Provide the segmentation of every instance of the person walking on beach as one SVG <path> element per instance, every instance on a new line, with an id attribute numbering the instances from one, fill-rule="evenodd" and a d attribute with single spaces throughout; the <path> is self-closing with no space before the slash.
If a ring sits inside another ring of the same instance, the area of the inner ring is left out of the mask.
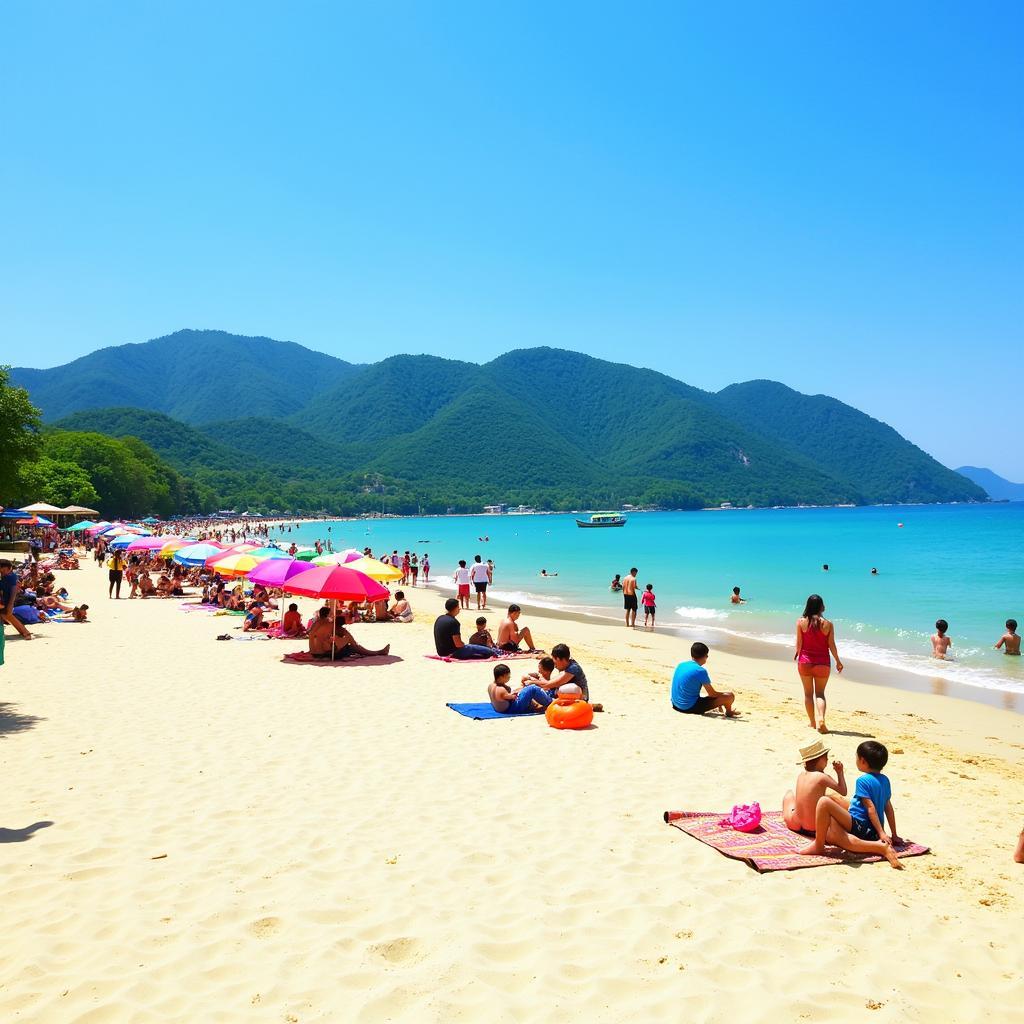
<path id="1" fill-rule="evenodd" d="M 120 591 L 124 572 L 125 564 L 123 556 L 119 550 L 112 550 L 110 557 L 107 562 L 108 574 L 108 598 L 120 599 Z"/>
<path id="2" fill-rule="evenodd" d="M 622 582 L 622 587 L 625 615 L 625 623 L 628 628 L 635 628 L 635 623 L 638 605 L 637 590 L 637 577 L 638 569 L 634 566 Z"/>
<path id="3" fill-rule="evenodd" d="M 653 591 L 653 584 L 647 584 L 645 590 L 641 596 L 641 600 L 644 608 L 644 626 L 645 630 L 649 628 L 653 630 L 655 625 L 656 607 L 656 596 Z"/>
<path id="4" fill-rule="evenodd" d="M 13 611 L 19 588 L 19 580 L 12 561 L 5 559 L 0 559 L 0 633 L 3 629 L 3 623 L 11 624 L 24 639 L 31 640 L 33 636 L 23 623 L 14 615 Z"/>
<path id="5" fill-rule="evenodd" d="M 478 554 L 474 557 L 474 562 L 470 569 L 470 577 L 475 589 L 478 610 L 485 610 L 487 606 L 486 592 L 490 577 L 487 565 L 482 562 L 482 556 Z"/>
<path id="6" fill-rule="evenodd" d="M 794 655 L 804 692 L 805 707 L 811 727 L 824 734 L 828 732 L 825 720 L 826 710 L 825 688 L 831 673 L 830 653 L 835 659 L 837 672 L 843 672 L 843 664 L 838 655 L 835 641 L 833 624 L 823 616 L 825 605 L 820 595 L 813 594 L 808 597 L 803 614 L 796 624 L 796 646 Z"/>
<path id="7" fill-rule="evenodd" d="M 460 608 L 468 610 L 469 606 L 470 582 L 470 572 L 466 565 L 466 560 L 460 560 L 458 566 L 453 575 L 454 580 L 457 586 L 457 595 Z"/>

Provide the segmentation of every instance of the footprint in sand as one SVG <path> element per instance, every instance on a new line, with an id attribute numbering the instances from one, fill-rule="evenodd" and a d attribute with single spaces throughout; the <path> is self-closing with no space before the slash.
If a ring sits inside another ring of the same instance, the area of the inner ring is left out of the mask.
<path id="1" fill-rule="evenodd" d="M 250 926 L 250 930 L 255 937 L 260 938 L 265 938 L 271 936 L 279 930 L 281 923 L 280 919 L 273 917 L 266 917 L 253 922 Z"/>
<path id="2" fill-rule="evenodd" d="M 389 941 L 372 945 L 369 950 L 391 963 L 396 964 L 404 964 L 422 957 L 421 944 L 417 939 L 406 937 L 400 937 Z"/>

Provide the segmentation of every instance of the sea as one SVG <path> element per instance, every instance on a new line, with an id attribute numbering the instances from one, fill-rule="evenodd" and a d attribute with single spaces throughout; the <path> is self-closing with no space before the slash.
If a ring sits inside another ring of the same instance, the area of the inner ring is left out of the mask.
<path id="1" fill-rule="evenodd" d="M 432 577 L 449 579 L 458 562 L 478 554 L 495 562 L 494 592 L 501 598 L 622 621 L 622 599 L 608 588 L 612 577 L 636 566 L 641 587 L 653 584 L 659 628 L 676 628 L 688 638 L 745 637 L 792 650 L 795 623 L 809 594 L 820 594 L 835 625 L 840 656 L 928 678 L 941 693 L 944 681 L 957 684 L 956 692 L 991 702 L 1001 693 L 1003 706 L 1024 710 L 1024 658 L 1011 658 L 994 649 L 1008 617 L 1024 623 L 1024 503 L 630 513 L 624 528 L 579 529 L 576 514 L 425 517 L 303 523 L 284 538 L 302 543 L 330 539 L 335 551 L 347 547 L 429 553 Z M 930 638 L 938 618 L 947 619 L 953 644 L 949 662 L 932 659 Z M 730 604 L 732 587 L 740 586 L 745 605 Z"/>

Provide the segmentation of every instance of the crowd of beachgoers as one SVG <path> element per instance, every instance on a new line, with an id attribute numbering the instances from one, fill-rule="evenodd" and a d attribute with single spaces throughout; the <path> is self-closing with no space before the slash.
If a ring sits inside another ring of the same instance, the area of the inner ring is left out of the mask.
<path id="1" fill-rule="evenodd" d="M 75 534 L 33 530 L 24 559 L 0 558 L 0 594 L 3 621 L 25 640 L 46 623 L 88 623 L 89 604 L 77 603 L 57 572 L 83 569 L 89 562 L 106 572 L 109 600 L 178 599 L 183 610 L 238 617 L 240 624 L 216 637 L 223 640 L 264 638 L 305 641 L 307 649 L 286 657 L 327 663 L 353 658 L 388 658 L 391 645 L 369 646 L 358 641 L 351 630 L 360 623 L 410 623 L 416 618 L 407 591 L 430 582 L 430 553 L 371 550 L 335 552 L 330 539 L 302 548 L 288 539 L 291 524 L 192 519 L 141 532 L 102 526 Z M 829 845 L 854 853 L 882 856 L 894 867 L 902 867 L 891 784 L 884 771 L 889 754 L 884 744 L 868 739 L 856 749 L 858 776 L 851 797 L 843 763 L 834 759 L 829 767 L 827 686 L 833 669 L 843 672 L 833 624 L 819 595 L 811 595 L 796 625 L 795 657 L 809 727 L 820 735 L 799 748 L 801 772 L 783 801 L 784 820 L 792 831 L 808 837 L 803 853 L 820 856 Z M 545 649 L 524 621 L 522 607 L 510 603 L 492 626 L 485 614 L 496 567 L 479 554 L 459 561 L 445 577 L 456 589 L 436 610 L 431 657 L 440 661 L 492 661 L 485 685 L 487 700 L 496 715 L 548 714 L 585 704 L 588 716 L 604 708 L 593 700 L 587 674 L 566 643 L 556 642 Z M 707 668 L 712 650 L 701 641 L 692 643 L 689 658 L 676 666 L 671 683 L 671 708 L 680 714 L 738 716 L 736 693 L 715 688 Z M 652 584 L 641 588 L 636 567 L 613 578 L 610 588 L 622 594 L 626 628 L 635 628 L 638 609 L 643 607 L 652 628 L 657 603 Z M 312 615 L 301 614 L 295 595 L 324 598 Z M 477 614 L 465 640 L 460 619 L 475 598 Z M 1010 653 L 1020 651 L 1013 621 L 1000 644 Z M 514 658 L 529 662 L 516 684 L 508 662 Z M 1016 844 L 1015 859 L 1024 863 L 1024 831 Z M 298 581 L 316 572 L 318 591 Z M 937 630 L 936 656 L 948 650 Z M 275 575 L 261 577 L 260 568 L 269 565 Z M 737 586 L 729 600 L 744 601 Z M 442 600 L 431 590 L 431 604 Z M 356 582 L 363 590 L 349 594 Z"/>

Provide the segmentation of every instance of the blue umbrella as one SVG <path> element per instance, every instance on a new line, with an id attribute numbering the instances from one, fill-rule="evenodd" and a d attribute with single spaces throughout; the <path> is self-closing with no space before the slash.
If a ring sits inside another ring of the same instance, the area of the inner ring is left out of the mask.
<path id="1" fill-rule="evenodd" d="M 11 519 L 16 519 L 29 518 L 32 514 L 21 509 L 13 508 L 7 508 L 0 512 L 0 518 Z"/>
<path id="2" fill-rule="evenodd" d="M 223 553 L 224 548 L 205 543 L 198 543 L 178 549 L 172 556 L 174 561 L 187 566 L 198 566 L 205 565 L 206 560 L 219 553 Z"/>

